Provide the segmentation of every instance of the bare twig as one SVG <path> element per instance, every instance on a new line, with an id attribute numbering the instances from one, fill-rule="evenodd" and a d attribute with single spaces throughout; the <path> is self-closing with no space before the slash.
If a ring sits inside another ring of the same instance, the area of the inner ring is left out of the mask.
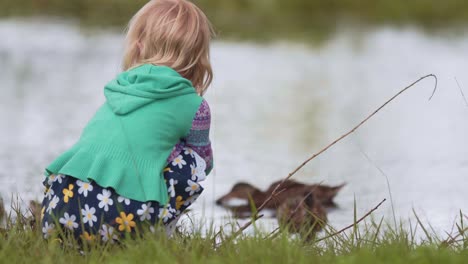
<path id="1" fill-rule="evenodd" d="M 316 243 L 324 240 L 335 236 L 353 227 L 354 227 L 362 221 L 369 216 L 381 206 L 386 200 L 387 199 L 383 199 L 379 204 L 369 211 L 363 216 L 352 224 L 349 225 L 338 231 L 328 235 L 315 241 Z"/>
<path id="2" fill-rule="evenodd" d="M 266 205 L 267 203 L 271 201 L 278 191 L 281 186 L 301 169 L 309 162 L 317 157 L 326 151 L 340 141 L 354 132 L 376 114 L 383 108 L 392 101 L 407 90 L 412 87 L 416 84 L 425 79 L 430 77 L 434 78 L 435 82 L 434 88 L 429 100 L 431 100 L 435 93 L 437 89 L 438 80 L 435 74 L 430 74 L 420 78 L 401 90 L 378 108 L 364 119 L 360 123 L 344 134 L 322 149 L 307 159 L 300 165 L 285 177 L 275 188 L 271 194 L 261 205 L 250 221 L 245 224 L 237 231 L 231 235 L 228 239 L 232 239 L 236 237 L 241 234 L 243 230 L 244 230 L 254 222 L 258 220 L 261 217 L 258 217 L 258 212 L 262 210 Z"/>
<path id="3" fill-rule="evenodd" d="M 460 92 L 464 101 L 466 106 L 468 106 L 468 102 L 459 83 L 456 77 L 454 77 L 454 78 L 456 82 Z"/>
<path id="4" fill-rule="evenodd" d="M 419 79 L 403 89 L 393 96 L 377 109 L 349 131 L 341 136 L 337 139 L 318 152 L 316 153 L 306 160 L 299 166 L 288 175 L 275 189 L 278 189 L 282 183 L 289 179 L 303 167 L 309 162 L 317 157 L 334 145 L 346 137 L 354 132 L 377 113 L 388 104 L 401 94 L 419 82 L 429 77 L 433 77 L 435 80 L 435 84 L 434 89 L 431 96 L 430 96 L 429 100 L 431 100 L 437 88 L 437 78 L 434 74 L 429 74 Z"/>

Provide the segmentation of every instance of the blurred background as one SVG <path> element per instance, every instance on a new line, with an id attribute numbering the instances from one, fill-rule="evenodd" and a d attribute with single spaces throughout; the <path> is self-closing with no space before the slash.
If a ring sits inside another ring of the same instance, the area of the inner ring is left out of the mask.
<path id="1" fill-rule="evenodd" d="M 394 211 L 389 201 L 375 213 L 375 218 L 385 217 L 389 222 L 395 217 L 406 222 L 415 220 L 413 210 L 438 233 L 451 230 L 460 210 L 468 212 L 466 191 L 468 186 L 468 105 L 462 93 L 468 94 L 468 2 L 460 0 L 287 0 L 195 0 L 214 24 L 218 35 L 212 46 L 212 59 L 216 78 L 206 96 L 213 113 L 211 136 L 215 155 L 215 169 L 204 184 L 205 193 L 193 207 L 192 216 L 201 224 L 224 225 L 230 221 L 229 213 L 214 205 L 215 199 L 228 191 L 234 183 L 241 181 L 252 183 L 264 189 L 273 182 L 284 177 L 304 160 L 355 125 L 398 91 L 424 75 L 434 73 L 439 77 L 439 87 L 433 99 L 428 101 L 434 85 L 432 78 L 424 80 L 393 102 L 355 133 L 309 164 L 295 176 L 298 181 L 333 185 L 348 183 L 336 199 L 339 208 L 329 213 L 330 223 L 338 229 L 353 222 L 354 200 L 360 216 L 385 198 L 392 198 Z M 0 0 L 0 194 L 8 205 L 19 196 L 25 203 L 32 199 L 41 199 L 43 168 L 60 153 L 72 145 L 78 138 L 82 129 L 99 105 L 104 102 L 102 87 L 119 73 L 125 25 L 146 0 L 20 0 Z M 260 224 L 267 229 L 274 228 L 275 221 L 266 219 Z"/>

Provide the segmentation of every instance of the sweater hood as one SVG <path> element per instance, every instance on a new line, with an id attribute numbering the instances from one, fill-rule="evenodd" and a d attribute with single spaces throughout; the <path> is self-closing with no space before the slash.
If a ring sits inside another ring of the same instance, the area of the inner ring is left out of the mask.
<path id="1" fill-rule="evenodd" d="M 191 82 L 183 77 L 170 67 L 164 66 L 157 66 L 150 64 L 145 64 L 121 73 L 113 80 L 108 83 L 103 90 L 108 104 L 114 113 L 118 115 L 124 115 L 132 112 L 151 103 L 156 101 L 187 94 L 196 93 Z"/>

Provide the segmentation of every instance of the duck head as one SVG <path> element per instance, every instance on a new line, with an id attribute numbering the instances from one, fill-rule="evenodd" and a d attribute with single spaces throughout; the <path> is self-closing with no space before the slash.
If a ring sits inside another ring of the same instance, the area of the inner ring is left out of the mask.
<path id="1" fill-rule="evenodd" d="M 232 188 L 230 192 L 216 200 L 216 204 L 221 206 L 228 207 L 230 202 L 236 199 L 243 200 L 246 204 L 251 199 L 256 196 L 263 193 L 262 192 L 262 191 L 248 183 L 242 182 L 235 184 Z"/>

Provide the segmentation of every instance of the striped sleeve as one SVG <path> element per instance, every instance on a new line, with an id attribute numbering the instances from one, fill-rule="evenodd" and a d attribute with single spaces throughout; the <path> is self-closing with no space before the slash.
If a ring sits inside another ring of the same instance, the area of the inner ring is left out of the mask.
<path id="1" fill-rule="evenodd" d="M 192 126 L 188 134 L 185 139 L 174 147 L 174 149 L 168 159 L 168 162 L 179 155 L 182 150 L 184 146 L 192 148 L 197 154 L 205 160 L 206 164 L 206 171 L 207 176 L 213 167 L 213 154 L 210 141 L 209 136 L 211 121 L 211 112 L 208 104 L 206 100 L 203 100 L 192 122 Z"/>

